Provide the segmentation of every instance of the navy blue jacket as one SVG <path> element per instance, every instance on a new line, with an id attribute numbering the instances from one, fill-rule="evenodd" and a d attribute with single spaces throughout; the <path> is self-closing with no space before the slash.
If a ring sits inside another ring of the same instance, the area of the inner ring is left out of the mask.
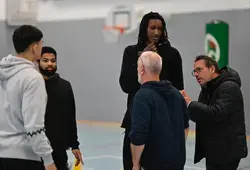
<path id="1" fill-rule="evenodd" d="M 183 167 L 185 163 L 186 157 L 185 138 L 185 134 L 184 130 L 189 127 L 189 118 L 188 118 L 186 102 L 180 93 L 169 81 L 152 82 L 153 81 L 144 83 L 136 94 L 134 98 L 131 110 L 132 124 L 132 128 L 130 133 L 131 143 L 135 145 L 141 145 L 146 144 L 141 158 L 141 165 L 146 169 L 152 169 L 156 170 L 161 168 L 174 167 Z"/>

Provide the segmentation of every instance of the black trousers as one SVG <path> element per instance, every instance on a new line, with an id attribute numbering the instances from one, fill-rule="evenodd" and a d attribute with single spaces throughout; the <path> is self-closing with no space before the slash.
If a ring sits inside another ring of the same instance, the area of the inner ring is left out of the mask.
<path id="1" fill-rule="evenodd" d="M 56 150 L 52 152 L 52 156 L 55 164 L 58 170 L 69 170 L 68 165 L 68 158 L 66 150 L 60 151 Z"/>
<path id="2" fill-rule="evenodd" d="M 45 170 L 43 165 L 42 162 L 30 160 L 19 159 L 5 158 L 0 158 L 0 170 Z"/>
<path id="3" fill-rule="evenodd" d="M 237 170 L 238 166 L 239 166 L 240 160 L 238 159 L 224 164 L 214 164 L 206 163 L 206 170 Z"/>
<path id="4" fill-rule="evenodd" d="M 130 138 L 128 137 L 130 130 L 128 130 L 126 129 L 125 131 L 123 145 L 123 169 L 126 170 L 132 170 L 133 166 L 132 160 L 132 156 L 130 144 Z"/>

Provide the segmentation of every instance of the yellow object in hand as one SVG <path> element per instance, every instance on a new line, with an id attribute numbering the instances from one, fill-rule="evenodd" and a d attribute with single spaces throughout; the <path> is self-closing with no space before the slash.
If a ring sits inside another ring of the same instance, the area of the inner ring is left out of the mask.
<path id="1" fill-rule="evenodd" d="M 76 166 L 76 162 L 77 160 L 75 158 L 73 166 L 73 170 L 83 170 L 82 165 L 80 162 L 78 165 L 79 166 Z"/>

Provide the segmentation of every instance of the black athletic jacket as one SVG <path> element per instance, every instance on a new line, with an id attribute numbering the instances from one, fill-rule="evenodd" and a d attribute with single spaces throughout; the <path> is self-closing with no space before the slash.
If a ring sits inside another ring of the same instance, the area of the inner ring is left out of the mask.
<path id="1" fill-rule="evenodd" d="M 48 96 L 47 108 L 46 109 L 45 122 L 46 134 L 51 143 L 53 150 L 63 151 L 69 148 L 78 149 L 79 144 L 78 140 L 77 131 L 76 121 L 75 104 L 74 96 L 72 88 L 70 82 L 63 79 L 57 74 L 55 76 L 47 80 L 45 80 L 46 88 Z"/>
<path id="2" fill-rule="evenodd" d="M 232 69 L 228 67 L 221 68 L 221 75 L 207 83 L 206 87 L 202 88 L 198 101 L 192 101 L 188 107 L 188 111 L 190 115 L 190 119 L 196 122 L 196 134 L 195 157 L 194 162 L 196 163 L 205 157 L 209 163 L 214 164 L 219 164 L 246 157 L 248 153 L 247 149 L 246 134 L 243 98 L 242 93 L 240 88 L 241 86 L 241 81 L 239 76 L 237 72 Z"/>
<path id="3" fill-rule="evenodd" d="M 131 124 L 130 111 L 131 103 L 135 94 L 138 90 L 140 88 L 140 84 L 138 83 L 137 70 L 137 61 L 139 56 L 138 54 L 146 47 L 139 47 L 139 45 L 131 45 L 126 47 L 124 51 L 122 64 L 120 77 L 119 81 L 121 88 L 124 93 L 128 94 L 127 103 L 127 110 L 124 117 L 121 127 L 125 128 L 129 130 L 131 128 Z M 174 87 L 175 87 L 179 90 L 184 90 L 183 79 L 182 60 L 180 54 L 177 49 L 173 47 L 168 43 L 165 43 L 157 46 L 158 54 L 162 57 L 163 63 L 162 71 L 160 75 L 160 80 L 170 80 Z"/>

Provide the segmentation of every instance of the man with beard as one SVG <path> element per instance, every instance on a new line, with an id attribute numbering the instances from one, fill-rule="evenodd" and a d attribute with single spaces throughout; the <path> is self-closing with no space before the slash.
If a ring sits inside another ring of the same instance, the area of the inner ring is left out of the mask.
<path id="1" fill-rule="evenodd" d="M 131 104 L 134 97 L 137 92 L 141 86 L 138 81 L 137 70 L 137 62 L 141 52 L 146 51 L 150 51 L 157 52 L 162 58 L 163 63 L 162 68 L 160 75 L 160 80 L 169 80 L 173 85 L 173 86 L 179 90 L 184 90 L 183 80 L 182 61 L 179 51 L 170 44 L 166 28 L 166 24 L 163 18 L 159 13 L 155 12 L 150 12 L 144 16 L 140 24 L 139 30 L 138 41 L 136 45 L 130 45 L 126 47 L 123 54 L 123 58 L 121 70 L 119 81 L 121 88 L 124 93 L 128 94 L 127 103 L 127 109 L 124 117 L 122 123 L 121 127 L 125 128 L 125 132 L 123 146 L 123 162 L 124 170 L 132 170 L 132 159 L 131 155 L 129 133 L 131 129 Z M 186 131 L 186 136 L 188 131 L 188 127 L 189 126 L 185 127 Z"/>
<path id="2" fill-rule="evenodd" d="M 57 69 L 57 52 L 51 47 L 46 46 L 42 48 L 41 59 L 38 61 L 39 65 L 39 69 L 45 80 L 46 90 L 48 95 L 48 99 L 45 117 L 45 122 L 46 134 L 50 140 L 53 151 L 52 155 L 58 170 L 68 170 L 68 159 L 66 150 L 71 148 L 74 155 L 77 161 L 76 164 L 83 163 L 82 155 L 79 149 L 79 145 L 77 133 L 76 119 L 75 110 L 75 101 L 73 91 L 70 82 L 60 77 L 58 73 L 56 73 Z"/>

